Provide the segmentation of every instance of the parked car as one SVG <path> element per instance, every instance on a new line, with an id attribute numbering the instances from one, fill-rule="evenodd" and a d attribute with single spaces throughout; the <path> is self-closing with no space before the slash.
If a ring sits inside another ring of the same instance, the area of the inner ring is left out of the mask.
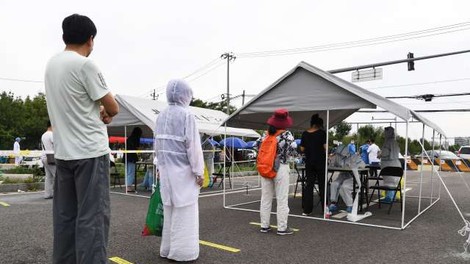
<path id="1" fill-rule="evenodd" d="M 439 158 L 443 160 L 460 160 L 461 158 L 457 156 L 457 155 L 450 151 L 440 150 L 430 150 L 425 152 L 430 156 L 430 158 L 434 157 L 435 158 Z M 418 157 L 421 157 L 421 155 L 418 155 Z M 427 158 L 425 154 L 424 156 L 426 158 Z"/>
<path id="2" fill-rule="evenodd" d="M 256 159 L 257 155 L 257 152 L 255 150 L 251 149 L 238 149 L 241 153 L 243 160 L 249 160 Z"/>
<path id="3" fill-rule="evenodd" d="M 470 146 L 461 146 L 458 152 L 458 156 L 463 159 L 470 159 Z"/>
<path id="4" fill-rule="evenodd" d="M 20 163 L 20 166 L 22 166 L 30 168 L 36 167 L 41 168 L 43 168 L 43 164 L 40 156 L 25 156 Z"/>

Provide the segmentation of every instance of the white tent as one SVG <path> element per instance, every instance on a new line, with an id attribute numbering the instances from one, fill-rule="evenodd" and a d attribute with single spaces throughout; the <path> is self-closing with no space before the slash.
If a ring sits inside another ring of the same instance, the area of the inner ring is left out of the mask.
<path id="1" fill-rule="evenodd" d="M 265 129 L 267 120 L 277 108 L 287 108 L 294 121 L 293 129 L 303 130 L 309 127 L 310 118 L 313 113 L 317 113 L 326 121 L 326 111 L 329 111 L 329 127 L 333 126 L 360 109 L 380 108 L 393 114 L 405 121 L 409 120 L 413 117 L 443 135 L 443 130 L 419 114 L 394 102 L 362 88 L 304 62 L 300 62 L 298 65 L 256 96 L 227 119 L 227 125 L 232 126 L 256 129 Z"/>
<path id="2" fill-rule="evenodd" d="M 406 125 L 406 146 L 405 153 L 407 153 L 408 133 L 408 125 L 413 121 L 420 121 L 423 125 L 423 134 L 425 125 L 429 127 L 434 131 L 445 137 L 443 130 L 427 119 L 411 110 L 385 98 L 373 93 L 304 62 L 300 62 L 299 64 L 230 116 L 224 123 L 230 126 L 258 129 L 265 129 L 267 120 L 277 108 L 287 108 L 294 121 L 292 130 L 304 130 L 309 127 L 312 114 L 317 113 L 326 121 L 326 131 L 360 109 L 373 109 L 380 108 L 403 120 Z M 420 191 L 419 198 L 418 214 L 405 224 L 405 211 L 403 207 L 399 229 L 403 229 L 438 200 L 431 196 L 431 204 L 423 210 L 420 206 L 424 198 Z M 252 211 L 245 208 L 238 208 L 234 205 L 226 205 L 224 200 L 224 207 L 237 210 Z M 382 227 L 395 229 L 395 227 L 374 224 L 356 223 L 365 225 Z M 406 168 L 405 166 L 404 179 L 405 185 L 403 189 L 406 190 Z M 403 201 L 404 207 L 406 196 L 403 192 Z M 327 220 L 325 214 L 322 220 Z M 244 205 L 250 202 L 240 203 Z M 325 185 L 327 180 L 325 176 Z"/>
<path id="3" fill-rule="evenodd" d="M 116 95 L 116 101 L 119 103 L 120 111 L 113 119 L 112 123 L 108 125 L 108 130 L 110 135 L 123 135 L 123 131 L 117 127 L 134 126 L 141 126 L 148 127 L 150 132 L 154 130 L 157 115 L 167 107 L 167 103 L 165 102 L 146 99 L 130 96 L 120 95 Z M 225 127 L 221 126 L 221 123 L 229 116 L 221 111 L 196 107 L 190 107 L 191 111 L 194 113 L 199 131 L 210 135 L 219 135 L 225 133 Z M 237 136 L 258 138 L 259 134 L 255 131 L 251 129 L 236 128 L 228 126 L 226 134 Z"/>

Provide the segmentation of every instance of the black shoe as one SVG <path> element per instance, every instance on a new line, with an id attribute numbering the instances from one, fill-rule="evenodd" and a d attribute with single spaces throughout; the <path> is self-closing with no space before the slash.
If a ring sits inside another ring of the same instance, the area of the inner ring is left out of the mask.
<path id="1" fill-rule="evenodd" d="M 48 196 L 50 197 L 44 197 L 44 199 L 53 199 L 53 196 Z"/>
<path id="2" fill-rule="evenodd" d="M 265 227 L 261 227 L 260 232 L 265 233 L 267 233 L 272 230 L 271 229 L 270 227 L 263 228 Z"/>
<path id="3" fill-rule="evenodd" d="M 290 235 L 294 233 L 294 231 L 288 227 L 287 226 L 286 230 L 281 231 L 279 230 L 277 231 L 277 235 L 282 235 L 280 236 L 286 235 Z"/>

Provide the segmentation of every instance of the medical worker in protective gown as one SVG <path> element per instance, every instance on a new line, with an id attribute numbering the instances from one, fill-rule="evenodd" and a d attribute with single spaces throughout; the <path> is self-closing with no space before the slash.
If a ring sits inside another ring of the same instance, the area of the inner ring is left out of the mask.
<path id="1" fill-rule="evenodd" d="M 400 151 L 399 146 L 395 138 L 395 132 L 393 127 L 386 127 L 384 130 L 384 134 L 385 138 L 384 143 L 382 147 L 381 154 L 381 168 L 390 167 L 401 167 L 401 164 L 399 160 L 399 153 Z M 384 185 L 389 186 L 397 186 L 398 182 L 398 178 L 396 177 L 384 176 Z M 394 196 L 395 191 L 387 191 L 386 197 L 380 202 L 386 203 L 390 203 Z"/>
<path id="2" fill-rule="evenodd" d="M 189 108 L 193 93 L 188 84 L 181 80 L 172 80 L 168 83 L 166 93 L 169 106 L 159 114 L 156 121 L 155 138 L 156 163 L 160 174 L 160 188 L 164 209 L 164 224 L 160 252 L 161 257 L 177 261 L 189 261 L 197 259 L 199 255 L 199 222 L 198 201 L 199 189 L 203 182 L 204 164 L 199 132 L 196 126 L 195 119 Z"/>

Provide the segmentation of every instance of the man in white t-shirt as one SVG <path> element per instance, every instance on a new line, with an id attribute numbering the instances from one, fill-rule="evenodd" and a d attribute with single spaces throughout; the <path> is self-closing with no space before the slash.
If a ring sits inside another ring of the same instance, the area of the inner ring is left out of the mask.
<path id="1" fill-rule="evenodd" d="M 379 156 L 380 148 L 375 144 L 375 140 L 370 138 L 368 142 L 370 145 L 367 150 L 368 155 L 369 159 L 370 175 L 372 177 L 376 177 L 377 175 L 377 169 L 380 168 L 380 160 L 378 156 Z"/>
<path id="2" fill-rule="evenodd" d="M 118 104 L 108 89 L 101 72 L 94 62 L 88 58 L 92 51 L 97 30 L 92 20 L 85 16 L 74 14 L 65 18 L 62 24 L 63 34 L 62 38 L 66 46 L 64 51 L 52 57 L 47 64 L 45 75 L 46 96 L 48 112 L 54 131 L 54 150 L 57 173 L 54 187 L 53 206 L 53 226 L 54 232 L 53 255 L 53 263 L 107 263 L 107 250 L 110 216 L 109 185 L 109 153 L 108 138 L 106 126 L 119 111 Z"/>
<path id="3" fill-rule="evenodd" d="M 53 137 L 52 127 L 50 121 L 48 121 L 47 126 L 47 131 L 42 135 L 41 139 L 43 151 L 43 154 L 41 158 L 44 167 L 45 173 L 45 183 L 44 187 L 45 193 L 44 198 L 49 199 L 53 198 L 53 189 L 55 176 L 56 172 L 56 168 L 55 163 L 50 163 L 46 155 L 53 155 L 54 150 Z"/>

